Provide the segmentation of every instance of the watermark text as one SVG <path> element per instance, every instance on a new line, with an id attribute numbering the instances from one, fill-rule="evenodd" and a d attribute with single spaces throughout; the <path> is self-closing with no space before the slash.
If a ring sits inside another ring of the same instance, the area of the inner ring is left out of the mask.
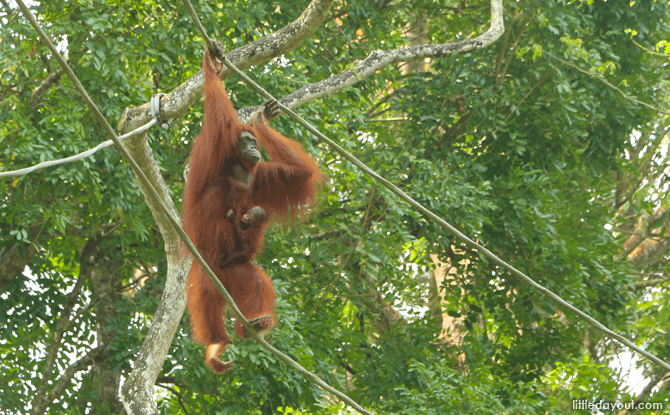
<path id="1" fill-rule="evenodd" d="M 620 411 L 625 409 L 628 410 L 663 410 L 665 406 L 665 403 L 642 402 L 628 401 L 630 402 L 616 401 L 606 401 L 602 400 L 598 401 L 593 401 L 585 399 L 583 400 L 573 400 L 572 408 L 575 410 L 602 411 Z"/>

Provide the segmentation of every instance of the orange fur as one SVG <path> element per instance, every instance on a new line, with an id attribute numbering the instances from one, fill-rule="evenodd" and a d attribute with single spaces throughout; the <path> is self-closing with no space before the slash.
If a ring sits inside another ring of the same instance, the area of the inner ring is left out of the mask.
<path id="1" fill-rule="evenodd" d="M 248 255 L 241 261 L 221 262 L 239 250 L 236 243 L 239 238 L 227 213 L 232 208 L 239 218 L 253 206 L 261 206 L 269 217 L 292 215 L 312 202 L 322 177 L 316 164 L 298 143 L 283 136 L 269 127 L 264 119 L 249 127 L 240 123 L 223 84 L 209 63 L 209 51 L 202 60 L 205 79 L 205 111 L 202 129 L 191 150 L 190 167 L 183 197 L 182 223 L 187 234 L 218 278 L 231 295 L 243 315 L 249 320 L 258 318 L 256 324 L 262 331 L 274 327 L 273 311 L 276 296 L 270 279 L 260 267 L 251 262 L 261 249 L 266 223 L 251 227 L 245 236 L 249 241 Z M 222 372 L 232 364 L 220 361 L 219 356 L 232 341 L 228 335 L 223 318 L 225 302 L 199 264 L 194 259 L 187 281 L 188 307 L 190 311 L 193 339 L 207 346 L 205 361 L 215 372 Z M 267 150 L 273 161 L 260 163 L 253 169 L 254 179 L 249 187 L 233 178 L 233 167 L 238 163 L 238 139 L 241 131 L 249 131 Z M 246 330 L 237 322 L 236 331 L 237 337 L 244 337 Z"/>

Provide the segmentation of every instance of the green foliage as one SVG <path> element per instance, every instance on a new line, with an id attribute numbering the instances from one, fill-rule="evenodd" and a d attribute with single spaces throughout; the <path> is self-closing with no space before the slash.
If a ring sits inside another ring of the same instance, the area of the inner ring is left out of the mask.
<path id="1" fill-rule="evenodd" d="M 667 98 L 665 61 L 647 51 L 668 52 L 668 10 L 659 2 L 525 0 L 505 3 L 506 34 L 493 45 L 480 51 L 430 61 L 429 72 L 405 74 L 391 66 L 351 87 L 296 108 L 299 114 L 429 209 L 582 310 L 631 337 L 665 360 L 670 360 L 667 287 L 637 298 L 631 288 L 636 271 L 620 256 L 622 242 L 610 230 L 620 209 L 613 195 L 621 177 L 638 170 L 631 162 L 631 135 L 658 122 L 658 113 L 625 97 L 660 106 Z M 630 399 L 622 375 L 608 365 L 619 350 L 563 310 L 429 221 L 288 119 L 279 116 L 272 126 L 301 142 L 317 159 L 328 180 L 313 211 L 303 222 L 272 226 L 258 262 L 276 283 L 278 326 L 267 336 L 273 345 L 366 407 L 385 414 L 553 414 L 570 412 L 573 399 Z M 47 356 L 66 307 L 71 307 L 73 323 L 64 331 L 51 380 L 56 383 L 64 370 L 109 336 L 111 356 L 96 366 L 126 378 L 160 301 L 167 267 L 161 237 L 132 173 L 113 147 L 80 161 L 0 182 L 0 248 L 37 246 L 24 274 L 12 280 L 0 297 L 0 413 L 27 413 L 37 395 Z M 153 93 L 171 91 L 199 70 L 204 47 L 200 35 L 178 1 L 41 2 L 32 7 L 106 118 L 115 126 L 125 109 L 148 102 Z M 343 71 L 375 50 L 395 49 L 407 43 L 406 30 L 422 14 L 428 15 L 427 42 L 442 43 L 473 37 L 488 29 L 489 1 L 372 1 L 336 2 L 316 34 L 285 56 L 252 67 L 247 73 L 277 98 Z M 61 70 L 23 18 L 3 7 L 0 18 L 0 170 L 7 171 L 77 154 L 100 143 L 105 136 L 64 74 L 42 92 L 40 85 Z M 202 348 L 191 341 L 187 315 L 183 317 L 159 377 L 156 398 L 161 413 L 335 414 L 349 411 L 254 342 L 236 341 L 223 357 L 237 362 L 233 369 L 218 377 L 205 368 Z M 243 46 L 288 24 L 300 15 L 309 1 L 195 1 L 194 5 L 208 32 L 228 49 Z M 202 121 L 202 106 L 196 105 L 166 131 L 151 129 L 148 140 L 176 206 L 183 187 L 183 171 L 190 147 Z M 100 378 L 84 370 L 65 389 L 47 413 L 86 413 L 99 398 Z M 237 108 L 260 104 L 262 99 L 233 77 L 225 83 Z M 627 204 L 641 212 L 654 211 L 655 203 L 647 193 L 634 195 Z M 438 295 L 433 278 L 436 258 L 450 266 Z M 80 294 L 70 297 L 78 277 L 84 278 Z M 668 390 L 659 392 L 654 399 L 668 400 Z M 452 323 L 446 336 L 442 323 Z"/>

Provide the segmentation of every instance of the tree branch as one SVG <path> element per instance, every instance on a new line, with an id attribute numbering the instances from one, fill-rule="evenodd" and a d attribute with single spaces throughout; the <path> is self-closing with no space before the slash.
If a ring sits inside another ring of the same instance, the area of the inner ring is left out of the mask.
<path id="1" fill-rule="evenodd" d="M 77 373 L 86 369 L 97 361 L 103 360 L 112 355 L 112 350 L 105 347 L 98 347 L 89 351 L 86 355 L 71 365 L 65 370 L 54 388 L 47 394 L 36 398 L 31 414 L 44 414 L 49 406 L 59 397 L 63 394 L 65 390 L 69 385 L 73 376 Z"/>
<path id="2" fill-rule="evenodd" d="M 58 165 L 81 160 L 95 153 L 104 148 L 114 145 L 113 140 L 107 140 L 93 148 L 72 156 L 61 159 L 50 160 L 39 163 L 30 167 L 12 171 L 0 172 L 0 177 L 11 177 L 25 175 L 40 169 L 51 167 Z M 127 134 L 118 137 L 119 140 L 123 140 L 143 133 L 157 123 L 157 119 L 152 119 L 146 124 Z"/>
<path id="3" fill-rule="evenodd" d="M 645 288 L 658 286 L 665 283 L 670 283 L 670 281 L 666 278 L 658 278 L 654 279 L 650 279 L 645 281 L 639 282 L 634 284 L 634 289 L 637 290 L 645 289 Z"/>
<path id="4" fill-rule="evenodd" d="M 44 93 L 59 81 L 62 75 L 62 71 L 57 71 L 57 72 L 49 74 L 33 92 L 32 92 L 29 105 L 31 110 L 33 110 L 36 108 Z"/>
<path id="5" fill-rule="evenodd" d="M 225 58 L 240 68 L 246 68 L 282 55 L 294 49 L 304 40 L 312 35 L 324 20 L 333 0 L 313 0 L 302 14 L 293 22 L 274 33 L 225 54 Z M 165 120 L 181 117 L 200 99 L 204 85 L 204 79 L 201 70 L 162 98 L 161 113 Z M 140 125 L 147 123 L 151 118 L 149 102 L 138 107 L 126 109 L 121 117 L 118 127 L 119 132 L 130 131 Z M 220 76 L 224 79 L 231 75 L 231 71 L 223 69 Z"/>
<path id="6" fill-rule="evenodd" d="M 659 259 L 667 252 L 670 247 L 670 238 L 667 237 L 659 238 L 657 232 L 650 231 L 658 226 L 658 224 L 667 220 L 670 213 L 670 209 L 660 209 L 652 214 L 645 214 L 641 215 L 633 233 L 626 241 L 623 246 L 623 254 L 627 256 L 628 260 L 637 267 L 650 264 Z M 666 223 L 661 229 L 661 231 L 665 230 Z M 657 236 L 657 238 L 652 237 Z"/>
<path id="7" fill-rule="evenodd" d="M 618 92 L 626 99 L 630 101 L 646 107 L 651 109 L 655 111 L 666 115 L 670 115 L 670 113 L 663 109 L 647 103 L 638 100 L 634 98 L 629 96 L 622 90 L 616 86 L 612 84 L 603 77 L 592 74 L 587 71 L 580 68 L 574 64 L 561 59 L 550 53 L 545 51 L 547 55 L 556 60 L 577 70 L 582 73 L 600 81 Z"/>
<path id="8" fill-rule="evenodd" d="M 385 51 L 379 50 L 373 51 L 366 59 L 357 62 L 354 68 L 346 70 L 339 74 L 334 75 L 324 80 L 303 87 L 278 100 L 281 104 L 288 108 L 292 109 L 315 99 L 338 92 L 345 88 L 353 85 L 372 75 L 377 71 L 390 65 L 427 58 L 440 58 L 459 53 L 468 53 L 488 46 L 500 37 L 504 30 L 502 19 L 502 7 L 500 3 L 500 16 L 495 16 L 496 6 L 499 1 L 493 0 L 492 5 L 492 15 L 491 28 L 483 34 L 475 38 L 453 43 L 439 44 L 428 44 Z M 240 120 L 247 120 L 258 107 L 249 107 L 239 111 Z"/>

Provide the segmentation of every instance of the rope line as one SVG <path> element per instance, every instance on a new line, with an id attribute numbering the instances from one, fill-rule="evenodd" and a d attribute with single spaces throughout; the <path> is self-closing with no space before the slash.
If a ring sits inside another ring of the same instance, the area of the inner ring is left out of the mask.
<path id="1" fill-rule="evenodd" d="M 277 102 L 277 106 L 292 119 L 297 122 L 328 145 L 340 155 L 367 173 L 393 193 L 440 225 L 469 246 L 482 254 L 498 265 L 504 268 L 541 293 L 574 313 L 589 324 L 609 337 L 617 341 L 665 369 L 670 370 L 670 365 L 661 359 L 639 347 L 628 339 L 614 332 L 598 321 L 538 283 L 522 272 L 506 262 L 481 245 L 475 242 L 446 221 L 435 214 L 417 202 L 407 194 L 381 176 L 322 133 L 290 109 L 286 107 L 259 85 L 238 69 L 223 56 L 221 56 L 222 62 L 239 76 L 255 91 L 267 99 Z M 202 36 L 208 39 L 206 33 L 201 28 Z M 190 0 L 181 0 L 186 4 Z"/>
<path id="2" fill-rule="evenodd" d="M 161 98 L 167 94 L 164 93 L 160 93 L 152 95 L 150 103 L 150 111 L 152 118 L 156 119 L 162 128 L 166 130 L 169 128 L 170 122 L 163 120 L 160 116 L 160 110 Z"/>
<path id="3" fill-rule="evenodd" d="M 29 167 L 17 170 L 2 172 L 0 172 L 0 177 L 10 177 L 26 175 L 40 169 L 76 161 L 81 160 L 92 155 L 102 149 L 113 145 L 115 143 L 111 140 L 108 140 L 96 146 L 83 152 L 62 159 L 45 161 Z M 146 124 L 124 135 L 118 137 L 118 140 L 123 140 L 137 135 L 146 131 L 158 122 L 155 118 Z"/>
<path id="4" fill-rule="evenodd" d="M 344 402 L 361 413 L 368 415 L 372 415 L 372 413 L 367 411 L 360 405 L 345 394 L 330 386 L 317 376 L 307 370 L 298 363 L 272 346 L 268 343 L 254 331 L 252 334 L 254 339 L 286 363 L 304 375 L 310 381 L 325 390 L 336 396 Z M 189 12 L 193 20 L 203 36 L 209 50 L 216 56 L 220 57 L 223 63 L 227 62 L 221 50 L 215 46 L 214 42 L 210 39 L 200 21 L 192 5 L 189 0 L 181 0 Z M 214 283 L 221 294 L 226 290 L 216 277 L 208 272 L 207 274 Z M 237 316 L 243 316 L 235 306 Z M 227 291 L 225 296 L 227 303 L 229 296 Z M 248 323 L 243 317 L 245 323 L 245 328 Z"/>
<path id="5" fill-rule="evenodd" d="M 180 225 L 178 219 L 172 216 L 169 209 L 162 199 L 157 191 L 127 149 L 122 145 L 114 130 L 93 101 L 75 74 L 57 50 L 51 41 L 22 0 L 15 0 L 26 18 L 31 24 L 71 80 L 76 89 L 84 98 L 89 108 L 97 119 L 102 125 L 105 131 L 133 169 L 138 179 L 156 201 L 160 209 L 191 253 L 201 266 L 217 289 L 226 301 L 229 307 L 251 336 L 263 346 L 282 360 L 305 375 L 311 381 L 327 391 L 333 394 L 363 414 L 372 415 L 349 397 L 328 385 L 314 374 L 308 371 L 289 357 L 272 346 L 263 339 L 242 314 L 230 295 L 201 256 Z"/>
<path id="6" fill-rule="evenodd" d="M 94 154 L 100 150 L 108 147 L 114 144 L 113 140 L 108 140 L 96 146 L 83 152 L 62 159 L 45 161 L 29 167 L 17 170 L 4 172 L 0 172 L 0 177 L 12 177 L 25 175 L 37 170 L 58 165 L 81 160 Z M 165 94 L 159 93 L 152 96 L 150 110 L 153 119 L 144 125 L 124 135 L 118 137 L 118 141 L 133 137 L 148 130 L 158 122 L 163 129 L 168 129 L 170 123 L 159 118 L 160 112 L 160 100 Z"/>
<path id="7" fill-rule="evenodd" d="M 155 199 L 162 212 L 212 281 L 242 324 L 253 338 L 283 361 L 302 373 L 311 381 L 339 398 L 362 413 L 372 415 L 347 396 L 331 387 L 287 356 L 270 345 L 260 337 L 239 310 L 225 288 L 216 277 L 182 229 L 177 219 L 173 217 L 157 191 L 125 147 L 119 141 L 145 131 L 158 122 L 156 117 L 143 126 L 119 138 L 111 126 L 90 98 L 74 73 L 59 53 L 22 0 L 16 0 L 19 8 L 48 47 L 60 66 L 68 75 L 78 91 L 84 98 L 96 118 L 101 124 L 111 140 L 103 143 L 90 150 L 68 158 L 40 163 L 32 167 L 10 172 L 1 172 L 0 177 L 23 175 L 38 169 L 81 159 L 113 144 L 117 146 L 134 171 L 138 179 Z M 224 56 L 219 55 L 226 66 L 237 73 L 253 89 L 265 98 L 277 102 L 277 106 L 292 119 L 300 124 L 328 145 L 339 154 L 370 175 L 393 193 L 449 231 L 468 245 L 478 251 L 498 265 L 506 269 L 543 294 L 572 311 L 595 328 L 666 369 L 670 370 L 670 365 L 640 348 L 627 339 L 615 333 L 597 321 L 536 282 L 483 247 L 470 239 L 447 222 L 424 207 L 394 185 L 383 178 L 291 110 L 280 103 L 266 91 L 229 62 Z M 182 0 L 202 34 L 208 48 L 216 55 L 220 53 L 203 28 L 189 0 Z"/>

